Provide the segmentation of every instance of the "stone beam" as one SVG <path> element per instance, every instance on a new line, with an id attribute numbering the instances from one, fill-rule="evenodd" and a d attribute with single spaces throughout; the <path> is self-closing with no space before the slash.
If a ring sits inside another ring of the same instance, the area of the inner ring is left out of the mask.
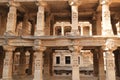
<path id="1" fill-rule="evenodd" d="M 116 37 L 118 36 L 114 37 L 103 37 L 97 36 L 99 37 L 95 36 L 97 37 L 93 36 L 95 37 L 71 37 L 73 36 L 69 37 L 67 37 L 61 36 L 63 37 L 57 36 L 59 37 L 27 37 L 17 38 L 19 37 L 13 38 L 8 37 L 10 38 L 0 38 L 0 45 L 2 46 L 8 44 L 6 45 L 15 46 L 33 46 L 34 44 L 34 40 L 41 40 L 43 45 L 47 47 L 52 47 L 56 46 L 60 47 L 58 46 L 63 46 L 78 45 L 72 40 L 76 40 L 80 42 L 77 44 L 81 44 L 80 45 L 85 47 L 90 46 L 101 46 L 105 45 L 106 40 L 109 39 L 113 39 L 115 44 L 115 45 L 120 46 L 120 38 Z"/>

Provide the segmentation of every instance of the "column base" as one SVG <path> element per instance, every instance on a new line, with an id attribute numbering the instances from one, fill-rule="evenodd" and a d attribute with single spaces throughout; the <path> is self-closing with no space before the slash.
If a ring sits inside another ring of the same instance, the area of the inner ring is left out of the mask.
<path id="1" fill-rule="evenodd" d="M 3 78 L 0 80 L 14 80 L 11 78 Z"/>

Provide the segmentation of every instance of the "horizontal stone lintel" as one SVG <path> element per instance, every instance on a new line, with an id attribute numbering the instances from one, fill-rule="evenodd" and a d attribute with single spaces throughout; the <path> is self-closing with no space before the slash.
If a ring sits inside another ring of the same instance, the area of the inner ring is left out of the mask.
<path id="1" fill-rule="evenodd" d="M 116 42 L 114 42 L 116 46 L 120 46 L 120 37 L 117 36 L 111 37 L 95 36 L 90 36 L 92 37 L 88 36 L 84 37 L 80 36 L 35 36 L 37 37 L 33 36 L 35 37 L 31 36 L 23 36 L 19 37 L 15 36 L 10 36 L 8 37 L 0 37 L 0 44 L 1 46 L 4 45 L 8 44 L 6 45 L 17 46 L 32 46 L 36 45 L 34 43 L 35 40 L 41 40 L 42 42 L 41 44 L 44 46 L 52 47 L 53 46 L 68 46 L 73 45 L 88 46 L 104 46 L 106 44 L 106 40 L 109 39 L 111 39 L 115 41 Z M 78 42 L 75 42 L 76 41 Z"/>

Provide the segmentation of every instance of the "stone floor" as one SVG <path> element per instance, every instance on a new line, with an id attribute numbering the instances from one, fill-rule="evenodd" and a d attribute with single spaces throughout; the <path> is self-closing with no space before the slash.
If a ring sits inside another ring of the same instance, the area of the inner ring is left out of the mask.
<path id="1" fill-rule="evenodd" d="M 52 77 L 44 77 L 44 80 L 72 80 L 71 77 L 72 76 L 56 76 Z M 33 76 L 23 76 L 21 77 L 15 76 L 13 80 L 33 80 Z M 98 80 L 98 78 L 91 76 L 80 76 L 80 80 Z M 120 78 L 116 77 L 118 78 L 115 80 L 120 80 Z M 2 80 L 1 78 L 0 80 Z"/>

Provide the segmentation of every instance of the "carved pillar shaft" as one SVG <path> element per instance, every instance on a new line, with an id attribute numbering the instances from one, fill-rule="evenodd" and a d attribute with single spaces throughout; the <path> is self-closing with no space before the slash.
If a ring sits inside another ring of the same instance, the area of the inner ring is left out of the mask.
<path id="1" fill-rule="evenodd" d="M 21 52 L 20 54 L 20 58 L 19 71 L 20 76 L 21 75 L 25 75 L 26 65 L 26 57 L 25 52 Z"/>
<path id="2" fill-rule="evenodd" d="M 98 63 L 98 52 L 94 50 L 93 55 L 93 59 L 94 71 L 94 76 L 97 77 L 98 75 L 98 71 L 99 73 L 98 68 L 99 68 Z"/>
<path id="3" fill-rule="evenodd" d="M 34 54 L 36 55 L 35 62 L 35 66 L 34 75 L 34 79 L 32 80 L 43 80 L 43 52 L 45 49 L 45 47 L 37 46 L 37 49 L 35 53 Z"/>
<path id="4" fill-rule="evenodd" d="M 73 46 L 73 50 L 72 55 L 73 53 L 72 58 L 72 80 L 80 80 L 79 66 L 78 59 L 79 53 L 81 49 L 79 46 Z"/>
<path id="5" fill-rule="evenodd" d="M 50 23 L 51 18 L 51 14 L 49 12 L 47 16 L 46 15 L 46 20 L 45 27 L 46 25 L 45 30 L 45 35 L 50 35 L 50 31 L 51 21 Z"/>
<path id="6" fill-rule="evenodd" d="M 77 5 L 73 5 L 71 6 L 72 16 L 72 30 L 71 31 L 73 35 L 79 35 L 78 24 L 78 6 Z"/>
<path id="7" fill-rule="evenodd" d="M 2 76 L 3 80 L 12 80 L 12 71 L 13 57 L 13 51 L 15 48 L 8 47 L 10 48 L 7 49 L 6 47 L 5 59 L 4 59 L 3 72 Z"/>
<path id="8" fill-rule="evenodd" d="M 104 60 L 103 51 L 100 49 L 98 53 L 99 53 L 99 63 L 98 61 L 99 65 L 98 63 L 99 67 L 99 80 L 105 80 L 105 76 L 104 65 Z"/>
<path id="9" fill-rule="evenodd" d="M 116 80 L 115 73 L 115 63 L 113 53 L 111 51 L 107 51 L 105 52 L 106 54 L 106 80 Z"/>
<path id="10" fill-rule="evenodd" d="M 113 35 L 113 33 L 111 23 L 110 12 L 109 8 L 109 4 L 108 0 L 103 0 L 102 3 L 102 35 L 107 36 Z"/>
<path id="11" fill-rule="evenodd" d="M 43 6 L 39 4 L 38 7 L 37 20 L 37 24 L 36 29 L 35 36 L 43 36 L 44 34 L 44 6 Z"/>
<path id="12" fill-rule="evenodd" d="M 97 28 L 96 24 L 96 20 L 94 20 L 90 23 L 92 23 L 92 34 L 95 35 L 96 35 L 97 31 L 96 33 L 96 26 Z"/>
<path id="13" fill-rule="evenodd" d="M 61 29 L 61 35 L 64 36 L 64 26 L 61 26 L 62 31 Z"/>
<path id="14" fill-rule="evenodd" d="M 104 51 L 106 55 L 106 80 L 116 80 L 115 71 L 115 63 L 114 56 L 113 52 L 117 47 L 114 40 L 112 39 L 108 39 L 107 38 L 106 43 L 104 47 Z"/>
<path id="15" fill-rule="evenodd" d="M 96 23 L 96 35 L 101 35 L 102 31 L 102 29 L 101 25 L 102 27 L 101 22 L 101 12 L 98 12 L 96 15 L 96 20 L 97 18 Z"/>
<path id="16" fill-rule="evenodd" d="M 15 6 L 11 4 L 9 8 L 8 18 L 7 19 L 6 32 L 9 34 L 15 34 L 16 21 L 17 13 L 16 15 L 17 10 Z"/>
<path id="17" fill-rule="evenodd" d="M 33 54 L 36 54 L 35 63 L 35 67 L 34 76 L 34 80 L 43 80 L 43 52 L 39 51 L 37 51 Z"/>

